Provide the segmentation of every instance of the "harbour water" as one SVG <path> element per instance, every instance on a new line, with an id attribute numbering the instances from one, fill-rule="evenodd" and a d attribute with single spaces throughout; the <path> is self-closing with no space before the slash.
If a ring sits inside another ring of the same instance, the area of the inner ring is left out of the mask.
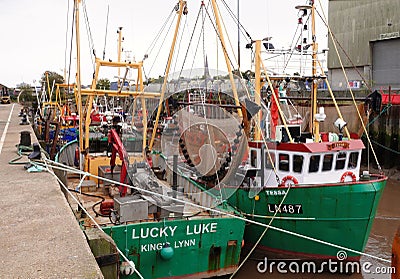
<path id="1" fill-rule="evenodd" d="M 273 268 L 271 273 L 269 268 L 264 272 L 257 271 L 264 268 L 264 264 L 259 264 L 263 259 L 252 257 L 251 256 L 239 271 L 234 278 L 250 278 L 259 279 L 263 278 L 274 279 L 301 279 L 315 279 L 332 278 L 355 279 L 391 279 L 390 268 L 390 263 L 362 255 L 359 267 L 360 272 L 355 272 L 350 275 L 337 273 L 333 274 L 328 272 L 318 272 L 319 265 L 317 265 L 317 272 L 290 272 L 288 265 L 292 262 L 285 260 L 285 267 L 280 270 L 288 273 L 278 272 L 277 268 Z M 378 257 L 387 261 L 391 261 L 391 250 L 393 238 L 400 224 L 400 208 L 398 201 L 400 194 L 399 179 L 391 176 L 384 191 L 379 205 L 377 213 L 365 251 L 365 253 Z M 292 270 L 295 271 L 297 265 L 292 263 Z M 274 260 L 276 265 L 279 263 L 279 260 Z M 297 263 L 301 270 L 301 263 Z M 339 264 L 336 268 L 340 268 Z M 342 269 L 345 270 L 345 265 Z M 308 270 L 306 267 L 304 270 Z"/>

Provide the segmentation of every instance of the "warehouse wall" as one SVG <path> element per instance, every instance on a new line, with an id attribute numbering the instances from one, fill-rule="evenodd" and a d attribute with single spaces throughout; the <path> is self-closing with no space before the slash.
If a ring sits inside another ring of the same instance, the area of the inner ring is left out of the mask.
<path id="1" fill-rule="evenodd" d="M 372 46 L 374 42 L 399 38 L 400 24 L 400 0 L 354 0 L 350 1 L 330 0 L 328 16 L 331 30 L 339 42 L 338 49 L 342 62 L 346 68 L 353 67 L 353 64 L 358 67 L 359 71 L 369 84 L 373 87 L 373 79 L 372 75 L 373 69 Z M 329 77 L 334 89 L 343 89 L 338 85 L 345 84 L 345 80 L 340 78 L 340 75 L 337 73 L 340 68 L 340 62 L 338 58 L 332 41 L 329 38 L 328 45 L 329 49 L 328 60 L 328 66 L 329 72 L 332 76 Z M 363 80 L 357 75 L 352 71 L 350 80 Z"/>

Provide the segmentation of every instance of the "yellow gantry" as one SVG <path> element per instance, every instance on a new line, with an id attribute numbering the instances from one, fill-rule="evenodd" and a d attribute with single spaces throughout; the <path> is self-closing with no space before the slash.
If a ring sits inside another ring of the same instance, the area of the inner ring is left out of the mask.
<path id="1" fill-rule="evenodd" d="M 91 122 L 91 117 L 90 117 L 93 104 L 94 96 L 107 96 L 130 97 L 141 97 L 142 109 L 144 113 L 143 118 L 143 126 L 145 127 L 143 135 L 143 152 L 147 142 L 146 134 L 147 122 L 146 105 L 145 98 L 160 98 L 160 93 L 152 92 L 144 92 L 143 77 L 143 62 L 120 62 L 120 53 L 121 47 L 119 43 L 119 54 L 117 62 L 107 61 L 96 58 L 95 63 L 95 71 L 90 89 L 82 89 L 80 69 L 80 50 L 79 17 L 79 6 L 80 0 L 75 0 L 75 12 L 76 36 L 77 58 L 77 69 L 75 93 L 78 113 L 80 118 L 79 125 L 79 140 L 80 152 L 85 155 L 85 161 L 83 165 L 84 170 L 87 171 L 88 167 L 89 131 L 89 127 Z M 118 91 L 97 89 L 96 86 L 98 81 L 99 73 L 101 67 L 117 67 L 119 72 L 120 68 L 124 68 L 127 70 L 137 70 L 137 81 L 135 91 L 123 90 L 121 85 Z M 84 112 L 83 101 L 82 96 L 87 96 L 87 98 Z M 119 33 L 120 40 L 121 42 L 121 33 Z"/>

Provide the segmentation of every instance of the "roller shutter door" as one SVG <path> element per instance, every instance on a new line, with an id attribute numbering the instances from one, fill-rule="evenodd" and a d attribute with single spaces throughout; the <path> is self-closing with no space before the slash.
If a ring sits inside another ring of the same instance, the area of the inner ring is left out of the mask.
<path id="1" fill-rule="evenodd" d="M 400 89 L 400 39 L 396 38 L 398 39 L 394 39 L 379 41 L 377 41 L 372 44 L 372 66 L 373 70 L 372 75 L 374 88 L 386 87 L 386 89 L 389 85 L 394 89 Z"/>

